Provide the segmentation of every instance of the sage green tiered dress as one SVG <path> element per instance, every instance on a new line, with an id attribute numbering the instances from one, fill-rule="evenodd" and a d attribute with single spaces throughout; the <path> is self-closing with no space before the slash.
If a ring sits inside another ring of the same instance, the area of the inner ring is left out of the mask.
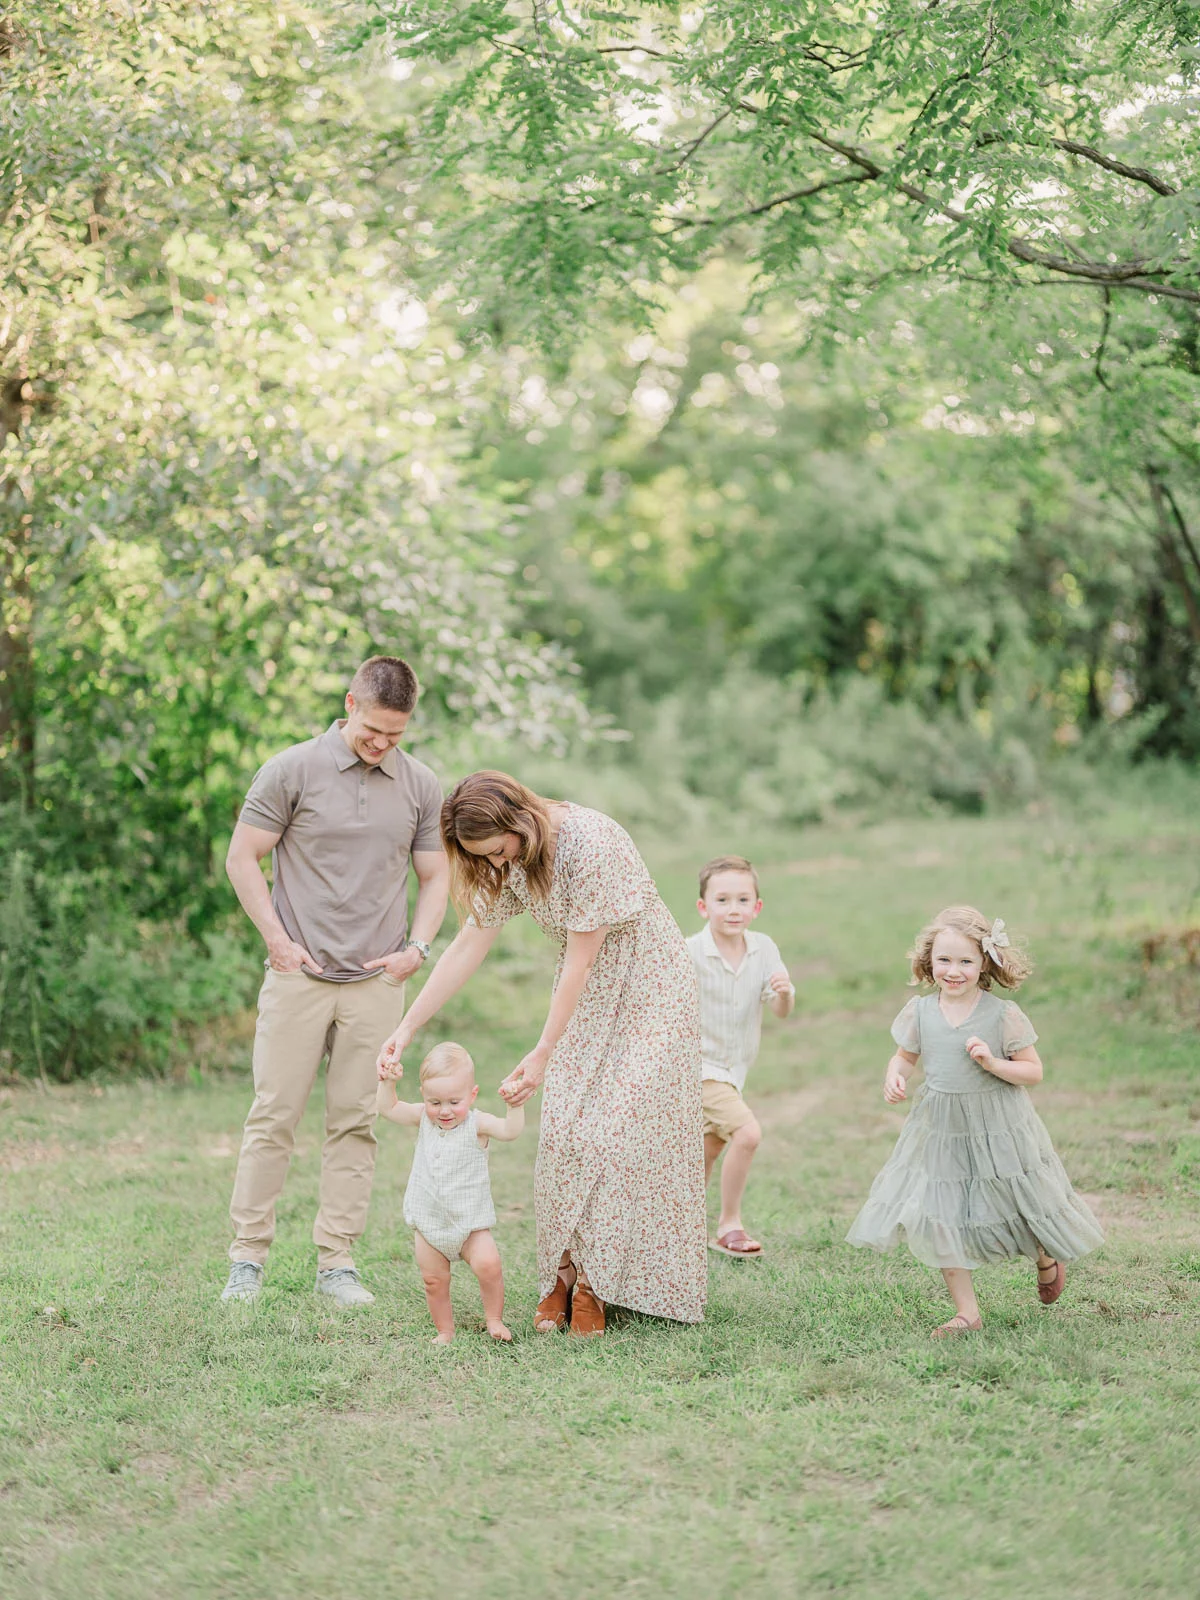
<path id="1" fill-rule="evenodd" d="M 984 991 L 970 1016 L 956 1028 L 945 1019 L 936 994 L 913 998 L 896 1017 L 891 1033 L 901 1049 L 919 1055 L 926 1076 L 891 1157 L 877 1177 L 847 1237 L 851 1244 L 887 1251 L 897 1243 L 902 1232 L 914 1256 L 933 1268 L 971 1268 L 1017 1256 L 1037 1257 L 1042 1249 L 1060 1261 L 1072 1261 L 1099 1247 L 1104 1237 L 1094 1215 L 1076 1193 L 1025 1088 L 1005 1082 L 977 1065 L 965 1048 L 972 1035 L 983 1039 L 994 1056 L 1008 1058 L 1037 1039 L 1033 1026 L 1015 1003 Z"/>

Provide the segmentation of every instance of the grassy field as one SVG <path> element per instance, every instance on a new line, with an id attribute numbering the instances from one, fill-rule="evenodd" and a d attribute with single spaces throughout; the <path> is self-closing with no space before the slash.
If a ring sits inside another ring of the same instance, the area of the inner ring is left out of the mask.
<path id="1" fill-rule="evenodd" d="M 608 1338 L 583 1345 L 531 1335 L 533 1134 L 492 1159 L 515 1345 L 496 1349 L 482 1335 L 475 1280 L 455 1269 L 460 1338 L 435 1352 L 400 1208 L 412 1136 L 384 1127 L 371 1224 L 358 1260 L 379 1302 L 351 1320 L 323 1308 L 311 1295 L 320 1123 L 315 1103 L 305 1122 L 262 1299 L 252 1310 L 221 1308 L 228 1198 L 249 1078 L 0 1092 L 0 1591 L 10 1600 L 133 1600 L 161 1596 L 375 1600 L 465 1595 L 847 1596 L 886 1600 L 1190 1597 L 1197 1593 L 1200 1255 L 1200 974 L 1169 941 L 1146 969 L 1142 942 L 1200 922 L 1200 793 L 1013 818 L 831 827 L 751 841 L 732 833 L 647 849 L 665 895 L 690 932 L 693 867 L 711 850 L 751 847 L 764 874 L 765 916 L 799 984 L 800 1007 L 788 1024 L 771 1024 L 749 1095 L 767 1129 L 746 1216 L 769 1250 L 758 1264 L 713 1259 L 708 1320 L 693 1330 L 619 1318 Z M 1040 1307 L 1027 1263 L 981 1272 L 982 1336 L 942 1345 L 927 1336 L 949 1311 L 939 1279 L 904 1254 L 867 1257 L 840 1241 L 903 1119 L 880 1096 L 889 1020 L 906 997 L 904 952 L 919 923 L 944 902 L 969 899 L 1029 937 L 1039 970 L 1021 997 L 1039 1029 L 1048 1078 L 1036 1098 L 1068 1168 L 1109 1229 L 1106 1248 L 1076 1271 L 1057 1307 Z M 482 1103 L 537 1033 L 551 960 L 533 928 L 515 925 L 451 1026 L 481 1061 Z"/>

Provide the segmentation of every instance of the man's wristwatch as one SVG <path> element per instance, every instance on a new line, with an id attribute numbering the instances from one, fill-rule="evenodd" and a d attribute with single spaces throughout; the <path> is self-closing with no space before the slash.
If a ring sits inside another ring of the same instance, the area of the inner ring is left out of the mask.
<path id="1" fill-rule="evenodd" d="M 431 951 L 431 945 L 423 940 L 412 938 L 406 938 L 403 948 L 407 949 L 410 948 L 417 950 L 423 961 L 429 958 Z"/>

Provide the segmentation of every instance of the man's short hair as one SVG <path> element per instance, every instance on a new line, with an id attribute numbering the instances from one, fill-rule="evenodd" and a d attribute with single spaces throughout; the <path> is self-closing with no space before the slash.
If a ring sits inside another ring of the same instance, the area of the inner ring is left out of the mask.
<path id="1" fill-rule="evenodd" d="M 408 713 L 415 708 L 419 690 L 417 678 L 410 666 L 403 659 L 387 656 L 375 656 L 363 662 L 355 672 L 349 689 L 357 704 L 364 706 L 375 706 L 388 710 Z"/>
<path id="2" fill-rule="evenodd" d="M 712 877 L 724 871 L 735 871 L 749 874 L 753 881 L 756 899 L 759 895 L 759 884 L 757 874 L 750 861 L 741 856 L 727 855 L 710 860 L 700 871 L 699 877 L 700 899 L 705 898 L 708 884 Z"/>

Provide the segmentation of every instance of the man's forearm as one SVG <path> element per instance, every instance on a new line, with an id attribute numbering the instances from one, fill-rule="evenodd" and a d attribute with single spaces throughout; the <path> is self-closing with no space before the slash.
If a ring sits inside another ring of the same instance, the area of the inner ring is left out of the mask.
<path id="1" fill-rule="evenodd" d="M 269 888 L 258 861 L 241 857 L 227 861 L 227 874 L 242 907 L 269 947 L 271 942 L 288 937 L 272 905 Z"/>
<path id="2" fill-rule="evenodd" d="M 443 877 L 420 883 L 409 936 L 430 944 L 436 939 L 442 925 L 448 905 L 448 885 Z"/>

